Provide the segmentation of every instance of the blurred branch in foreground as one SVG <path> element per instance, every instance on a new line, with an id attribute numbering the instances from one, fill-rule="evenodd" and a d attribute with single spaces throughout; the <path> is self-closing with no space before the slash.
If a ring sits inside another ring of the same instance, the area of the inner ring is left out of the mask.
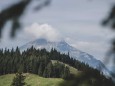
<path id="1" fill-rule="evenodd" d="M 106 19 L 101 23 L 105 26 L 106 25 L 109 25 L 113 28 L 111 29 L 115 29 L 115 6 L 114 4 L 113 8 L 112 8 L 110 13 L 107 19 Z"/>
<path id="2" fill-rule="evenodd" d="M 105 61 L 104 60 L 105 64 L 113 63 L 111 64 L 114 66 L 112 70 L 113 71 L 110 71 L 112 77 L 115 79 L 115 68 L 114 70 L 115 64 L 115 39 L 113 39 L 111 48 L 110 49 L 106 56 Z M 102 25 L 106 26 L 106 25 L 111 27 L 111 29 L 115 30 L 115 5 L 114 5 L 110 12 L 109 17 L 108 15 L 107 19 L 105 19 L 102 23 Z M 112 58 L 112 62 L 111 60 Z"/>
<path id="3" fill-rule="evenodd" d="M 21 1 L 8 7 L 9 8 L 3 9 L 0 13 L 0 39 L 2 36 L 2 32 L 3 28 L 8 21 L 11 20 L 13 23 L 12 24 L 11 37 L 15 37 L 15 34 L 16 30 L 20 28 L 21 26 L 21 24 L 19 20 L 22 15 L 23 15 L 26 8 L 32 1 L 33 0 L 21 0 Z M 49 5 L 51 1 L 52 0 L 35 0 L 38 1 L 44 1 L 38 5 L 38 6 L 34 9 L 39 10 L 45 6 Z"/>

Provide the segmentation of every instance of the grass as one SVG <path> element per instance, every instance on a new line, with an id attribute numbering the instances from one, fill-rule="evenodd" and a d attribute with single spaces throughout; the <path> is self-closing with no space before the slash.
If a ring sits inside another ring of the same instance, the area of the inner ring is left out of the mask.
<path id="1" fill-rule="evenodd" d="M 6 74 L 8 75 L 4 75 L 0 76 L 0 86 L 10 86 L 11 83 L 15 75 L 13 74 Z"/>
<path id="2" fill-rule="evenodd" d="M 33 74 L 26 73 L 26 77 L 25 82 L 28 84 L 26 85 L 35 86 L 59 86 L 61 82 L 62 83 L 65 81 L 63 79 L 57 78 L 44 78 L 37 75 Z M 0 76 L 0 86 L 10 86 L 15 75 L 16 74 L 6 74 L 8 75 L 4 75 Z"/>
<path id="3" fill-rule="evenodd" d="M 29 86 L 29 85 L 32 86 L 75 86 L 77 85 L 73 85 L 77 82 L 73 80 L 71 80 L 67 81 L 60 78 L 44 78 L 34 74 L 25 73 L 26 78 L 25 81 L 27 84 L 27 85 L 24 85 L 26 86 L 28 85 Z M 16 74 L 6 74 L 8 75 L 4 75 L 0 76 L 0 86 L 10 86 L 15 75 Z M 85 82 L 79 85 L 76 86 L 90 86 L 86 84 L 88 83 Z"/>
<path id="4" fill-rule="evenodd" d="M 29 84 L 27 85 L 36 86 L 60 86 L 58 85 L 64 81 L 65 80 L 58 78 L 46 78 L 40 77 L 36 75 L 32 74 L 28 74 L 25 81 Z"/>
<path id="5" fill-rule="evenodd" d="M 69 67 L 70 71 L 70 73 L 77 76 L 81 75 L 81 71 L 79 71 L 75 68 L 69 65 L 59 61 L 55 60 L 51 60 L 53 65 L 54 63 L 59 62 L 61 64 L 63 64 L 68 67 Z"/>

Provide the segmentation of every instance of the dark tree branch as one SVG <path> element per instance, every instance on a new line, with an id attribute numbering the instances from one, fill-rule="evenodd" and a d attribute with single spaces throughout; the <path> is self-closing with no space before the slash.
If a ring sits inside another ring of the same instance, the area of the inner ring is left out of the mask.
<path id="1" fill-rule="evenodd" d="M 7 21 L 11 20 L 13 22 L 12 26 L 11 37 L 15 37 L 15 33 L 18 28 L 20 28 L 21 25 L 19 21 L 20 17 L 23 15 L 26 8 L 32 1 L 33 0 L 21 0 L 20 2 L 10 6 L 10 7 L 7 8 L 2 11 L 1 10 L 0 17 L 0 39 L 2 36 L 2 32 L 3 28 L 7 22 Z M 44 2 L 43 2 L 36 7 L 36 10 L 39 10 L 45 6 L 48 6 L 50 4 L 51 0 L 44 0 Z M 41 0 L 36 0 L 39 1 Z"/>

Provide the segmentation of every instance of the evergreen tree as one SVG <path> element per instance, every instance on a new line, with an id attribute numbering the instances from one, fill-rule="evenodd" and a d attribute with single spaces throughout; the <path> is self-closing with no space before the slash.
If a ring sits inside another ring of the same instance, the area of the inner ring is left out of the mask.
<path id="1" fill-rule="evenodd" d="M 70 75 L 70 71 L 68 67 L 66 66 L 64 69 L 62 76 L 63 79 L 69 79 Z"/>
<path id="2" fill-rule="evenodd" d="M 51 61 L 46 67 L 43 74 L 44 77 L 49 78 L 53 76 L 53 66 Z"/>
<path id="3" fill-rule="evenodd" d="M 25 76 L 20 72 L 15 74 L 17 75 L 15 76 L 11 85 L 12 86 L 23 86 L 27 83 L 24 82 L 25 78 Z"/>
<path id="4" fill-rule="evenodd" d="M 40 63 L 40 65 L 38 71 L 38 75 L 42 76 L 43 74 L 43 63 Z"/>

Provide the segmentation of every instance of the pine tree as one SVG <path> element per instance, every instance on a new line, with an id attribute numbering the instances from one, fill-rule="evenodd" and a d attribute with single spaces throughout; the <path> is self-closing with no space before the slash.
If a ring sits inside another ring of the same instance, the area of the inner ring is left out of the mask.
<path id="1" fill-rule="evenodd" d="M 64 79 L 69 79 L 70 75 L 70 71 L 68 67 L 66 66 L 64 69 L 64 71 L 62 77 Z"/>
<path id="2" fill-rule="evenodd" d="M 25 76 L 20 72 L 15 74 L 17 75 L 15 76 L 11 85 L 12 86 L 23 86 L 27 83 L 24 82 L 25 78 Z"/>
<path id="3" fill-rule="evenodd" d="M 41 76 L 43 75 L 43 65 L 42 67 L 43 63 L 40 63 L 40 65 L 38 71 L 38 75 Z"/>
<path id="4" fill-rule="evenodd" d="M 52 62 L 50 62 L 45 69 L 43 75 L 44 77 L 49 78 L 53 76 L 53 67 Z"/>

